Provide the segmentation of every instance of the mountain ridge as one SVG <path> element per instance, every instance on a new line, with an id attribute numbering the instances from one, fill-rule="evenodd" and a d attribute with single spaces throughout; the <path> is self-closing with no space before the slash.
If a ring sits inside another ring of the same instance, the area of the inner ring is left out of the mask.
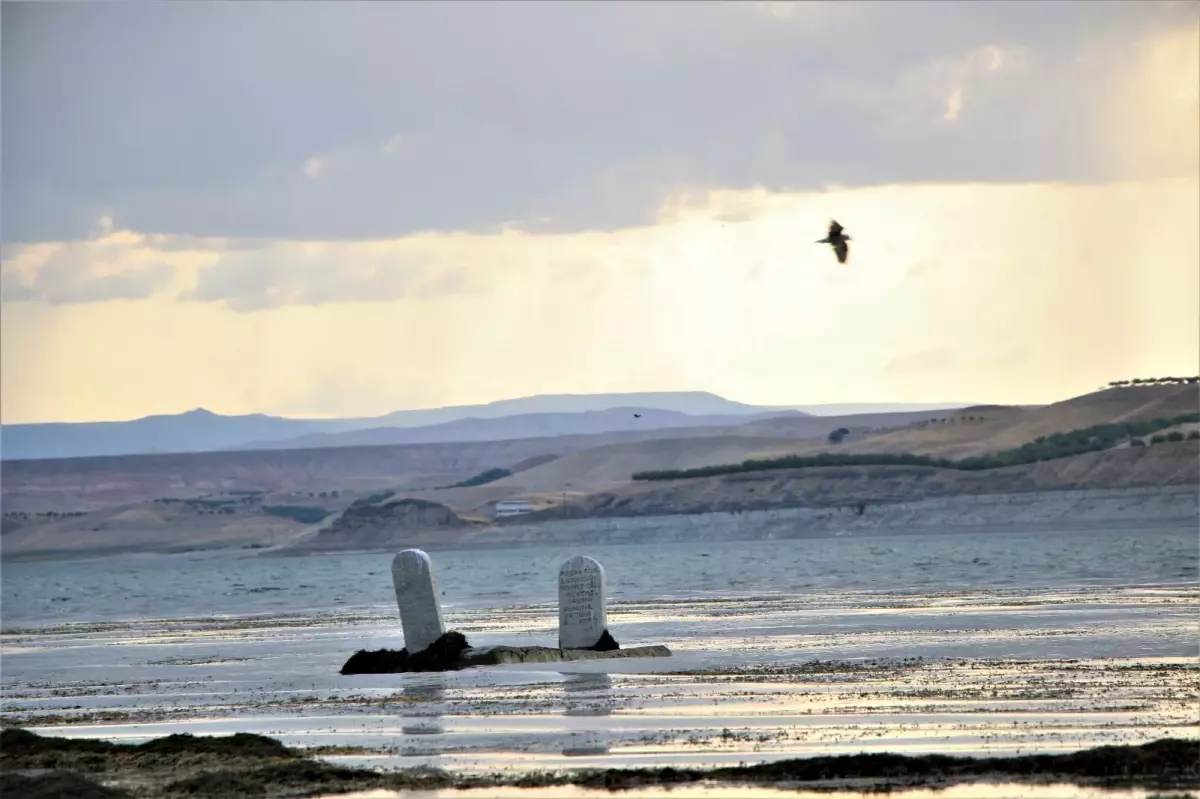
<path id="1" fill-rule="evenodd" d="M 594 394 L 556 394 L 504 399 L 482 404 L 395 411 L 381 416 L 328 419 L 276 416 L 260 413 L 226 416 L 200 407 L 177 414 L 158 414 L 125 421 L 63 422 L 0 425 L 0 461 L 221 451 L 252 448 L 307 448 L 312 444 L 300 441 L 316 435 L 322 446 L 347 446 L 334 437 L 350 433 L 349 441 L 372 437 L 359 431 L 378 430 L 374 443 L 452 441 L 468 440 L 459 436 L 437 440 L 425 434 L 403 432 L 475 420 L 498 420 L 539 415 L 580 415 L 574 426 L 547 419 L 542 426 L 559 431 L 548 433 L 526 419 L 513 422 L 526 432 L 488 432 L 488 440 L 504 440 L 539 435 L 564 435 L 634 429 L 638 426 L 594 426 L 582 415 L 623 410 L 642 413 L 641 427 L 735 424 L 760 418 L 809 415 L 802 406 L 758 406 L 729 400 L 709 392 L 683 391 Z M 692 418 L 669 423 L 656 415 L 675 413 Z M 905 404 L 871 404 L 877 407 L 906 409 Z M 659 419 L 652 422 L 645 411 Z"/>

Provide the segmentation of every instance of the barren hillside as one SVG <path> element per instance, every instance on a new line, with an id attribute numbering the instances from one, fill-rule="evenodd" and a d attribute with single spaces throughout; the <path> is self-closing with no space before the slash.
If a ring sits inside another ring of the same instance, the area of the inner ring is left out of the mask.
<path id="1" fill-rule="evenodd" d="M 859 506 L 921 496 L 1200 484 L 1200 452 L 1195 441 L 1163 442 L 1137 447 L 1124 446 L 1020 466 L 969 472 L 941 468 L 861 465 L 769 471 L 683 480 L 633 482 L 634 472 L 686 469 L 821 451 L 917 453 L 956 458 L 1008 449 L 1047 435 L 1112 422 L 1175 417 L 1196 412 L 1200 397 L 1195 386 L 1150 386 L 1109 390 L 1039 408 L 975 407 L 948 414 L 874 414 L 862 417 L 770 420 L 740 426 L 489 442 L 27 461 L 3 463 L 4 552 L 166 551 L 201 546 L 265 546 L 303 541 L 323 549 L 391 542 L 396 535 L 433 545 L 446 536 L 460 536 L 490 521 L 493 501 L 515 497 L 531 498 L 539 512 L 522 521 L 592 515 L 646 515 L 813 505 Z M 477 485 L 448 487 L 498 468 L 512 474 Z M 828 432 L 843 427 L 851 432 L 841 444 L 829 443 Z M 318 535 L 326 527 L 346 535 Z M 356 501 L 357 511 L 342 515 Z"/>
<path id="2" fill-rule="evenodd" d="M 151 500 L 162 497 L 188 497 L 239 490 L 280 491 L 318 491 L 334 489 L 368 491 L 410 484 L 445 485 L 496 467 L 506 467 L 530 458 L 568 453 L 617 441 L 642 441 L 664 436 L 717 436 L 726 430 L 715 428 L 613 433 L 595 436 L 568 436 L 507 441 L 262 451 L 233 451 L 163 455 L 135 455 L 0 462 L 0 486 L 6 511 L 84 510 Z"/>
<path id="3" fill-rule="evenodd" d="M 336 489 L 365 492 L 387 488 L 426 490 L 455 483 L 490 469 L 509 468 L 531 459 L 559 456 L 618 443 L 642 443 L 654 459 L 660 440 L 688 439 L 693 458 L 679 462 L 702 463 L 741 455 L 742 451 L 717 444 L 712 458 L 704 458 L 705 439 L 742 435 L 740 427 L 675 428 L 479 442 L 252 451 L 231 451 L 161 455 L 135 455 L 0 462 L 0 486 L 6 511 L 88 510 L 170 497 L 190 497 L 239 490 L 280 491 L 326 491 Z M 594 490 L 609 484 L 604 476 L 610 472 L 618 480 L 628 480 L 629 471 L 599 470 L 601 481 L 594 486 L 573 478 L 555 479 L 555 466 L 549 465 L 529 477 L 529 485 L 519 481 L 478 493 L 484 502 L 523 490 L 561 491 L 563 481 L 580 483 L 578 490 Z M 893 426 L 910 422 L 913 414 L 870 414 L 870 426 Z M 820 437 L 844 423 L 860 427 L 853 417 L 829 417 L 814 423 Z M 582 468 L 566 460 L 563 473 L 569 475 Z M 467 493 L 462 500 L 469 507 L 475 495 Z"/>
<path id="4" fill-rule="evenodd" d="M 1200 411 L 1200 389 L 1193 385 L 1123 387 L 1097 392 L 1039 408 L 1027 409 L 1002 406 L 967 408 L 946 415 L 944 421 L 930 422 L 845 445 L 843 452 L 909 452 L 957 459 L 1016 447 L 1047 435 L 1108 423 L 1173 417 Z"/>
<path id="5" fill-rule="evenodd" d="M 985 471 L 969 471 L 903 466 L 846 466 L 752 472 L 715 477 L 636 483 L 589 497 L 568 510 L 570 516 L 648 515 L 755 509 L 782 506 L 838 506 L 892 502 L 923 497 L 960 494 L 1009 493 L 1045 490 L 1118 488 L 1164 485 L 1200 485 L 1200 443 L 1188 441 L 1141 448 L 1128 448 L 1096 452 L 1058 460 Z M 545 512 L 547 519 L 564 514 Z"/>
<path id="6" fill-rule="evenodd" d="M 217 547 L 263 547 L 290 543 L 309 529 L 309 525 L 288 516 L 263 511 L 263 497 L 229 497 L 222 499 L 202 499 L 165 502 L 161 501 L 106 508 L 88 513 L 73 512 L 52 516 L 13 517 L 6 509 L 6 521 L 10 522 L 2 540 L 4 555 L 8 557 L 31 553 L 68 553 L 77 555 L 95 552 L 113 553 L 122 551 L 165 552 Z M 274 506 L 268 498 L 267 508 L 298 506 Z"/>

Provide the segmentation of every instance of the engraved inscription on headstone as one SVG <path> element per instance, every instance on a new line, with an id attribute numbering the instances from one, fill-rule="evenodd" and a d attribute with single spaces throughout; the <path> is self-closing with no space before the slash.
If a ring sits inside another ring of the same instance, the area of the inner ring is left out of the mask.
<path id="1" fill-rule="evenodd" d="M 437 597 L 436 585 L 429 556 L 423 551 L 416 549 L 408 549 L 397 554 L 393 560 L 392 573 L 406 649 L 411 654 L 424 650 L 444 633 L 443 619 Z"/>
<path id="2" fill-rule="evenodd" d="M 559 572 L 559 649 L 589 648 L 598 642 L 607 625 L 606 614 L 606 579 L 604 569 L 597 561 L 585 556 L 577 556 L 564 563 Z"/>

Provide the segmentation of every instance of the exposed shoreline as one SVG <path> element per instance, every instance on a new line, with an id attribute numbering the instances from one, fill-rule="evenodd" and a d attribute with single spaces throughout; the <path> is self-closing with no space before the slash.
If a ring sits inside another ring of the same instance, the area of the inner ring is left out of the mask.
<path id="1" fill-rule="evenodd" d="M 298 556 L 323 552 L 380 552 L 411 545 L 427 550 L 502 549 L 535 546 L 695 543 L 718 541 L 754 541 L 851 536 L 864 537 L 916 534 L 965 534 L 1139 528 L 1175 529 L 1200 525 L 1200 488 L 1191 484 L 1146 487 L 1056 490 L 922 497 L 910 501 L 864 502 L 833 507 L 782 507 L 707 512 L 592 516 L 580 518 L 494 524 L 440 541 L 436 536 L 398 531 L 389 538 L 382 529 L 368 546 L 349 541 L 345 547 L 315 546 L 311 540 L 258 553 L 263 556 Z"/>
<path id="2" fill-rule="evenodd" d="M 6 794 L 73 788 L 71 795 L 125 799 L 163 799 L 176 796 L 208 797 L 242 795 L 303 797 L 374 789 L 421 790 L 510 787 L 519 788 L 570 786 L 617 791 L 656 786 L 681 786 L 711 783 L 743 786 L 844 787 L 851 780 L 858 791 L 914 787 L 946 787 L 1002 777 L 1010 783 L 1029 784 L 1061 783 L 1160 790 L 1193 790 L 1200 786 L 1200 740 L 1163 739 L 1139 745 L 1101 746 L 1069 753 L 986 757 L 889 754 L 817 756 L 746 765 L 705 768 L 620 768 L 528 773 L 517 776 L 494 773 L 469 776 L 442 771 L 405 771 L 389 773 L 332 765 L 263 735 L 244 734 L 220 737 L 173 735 L 140 744 L 116 744 L 94 739 L 45 738 L 20 728 L 0 732 L 0 785 Z"/>
<path id="3" fill-rule="evenodd" d="M 781 507 L 695 513 L 607 516 L 494 524 L 440 540 L 435 533 L 398 530 L 365 543 L 349 542 L 344 546 L 313 546 L 311 541 L 268 548 L 175 546 L 151 549 L 132 547 L 112 549 L 46 550 L 12 553 L 0 550 L 4 562 L 80 560 L 129 555 L 231 554 L 254 557 L 300 557 L 314 554 L 391 552 L 411 545 L 430 551 L 505 549 L 535 546 L 653 544 L 891 536 L 918 534 L 1001 534 L 1044 531 L 1195 528 L 1200 525 L 1200 488 L 1192 484 L 1143 487 L 1057 490 L 924 497 L 904 502 L 867 502 L 837 507 Z"/>
<path id="4" fill-rule="evenodd" d="M 653 516 L 598 517 L 545 522 L 535 525 L 505 524 L 467 535 L 460 545 L 528 545 L 578 543 L 597 544 L 699 542 L 717 540 L 767 540 L 913 534 L 999 533 L 1051 529 L 1103 529 L 1195 525 L 1200 518 L 1200 489 L 1194 486 L 1168 486 L 1148 488 L 1094 489 L 929 497 L 906 502 L 868 503 L 839 507 L 800 507 Z"/>

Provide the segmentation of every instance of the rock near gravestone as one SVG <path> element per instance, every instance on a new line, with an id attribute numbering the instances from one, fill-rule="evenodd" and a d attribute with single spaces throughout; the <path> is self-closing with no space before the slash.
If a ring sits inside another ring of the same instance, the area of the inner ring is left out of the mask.
<path id="1" fill-rule="evenodd" d="M 577 556 L 564 563 L 559 572 L 559 649 L 589 649 L 600 641 L 607 629 L 606 608 L 606 579 L 604 569 L 597 561 L 585 556 Z"/>
<path id="2" fill-rule="evenodd" d="M 406 649 L 410 656 L 425 649 L 440 638 L 445 630 L 430 558 L 424 551 L 409 548 L 397 554 L 393 560 L 392 573 Z"/>

